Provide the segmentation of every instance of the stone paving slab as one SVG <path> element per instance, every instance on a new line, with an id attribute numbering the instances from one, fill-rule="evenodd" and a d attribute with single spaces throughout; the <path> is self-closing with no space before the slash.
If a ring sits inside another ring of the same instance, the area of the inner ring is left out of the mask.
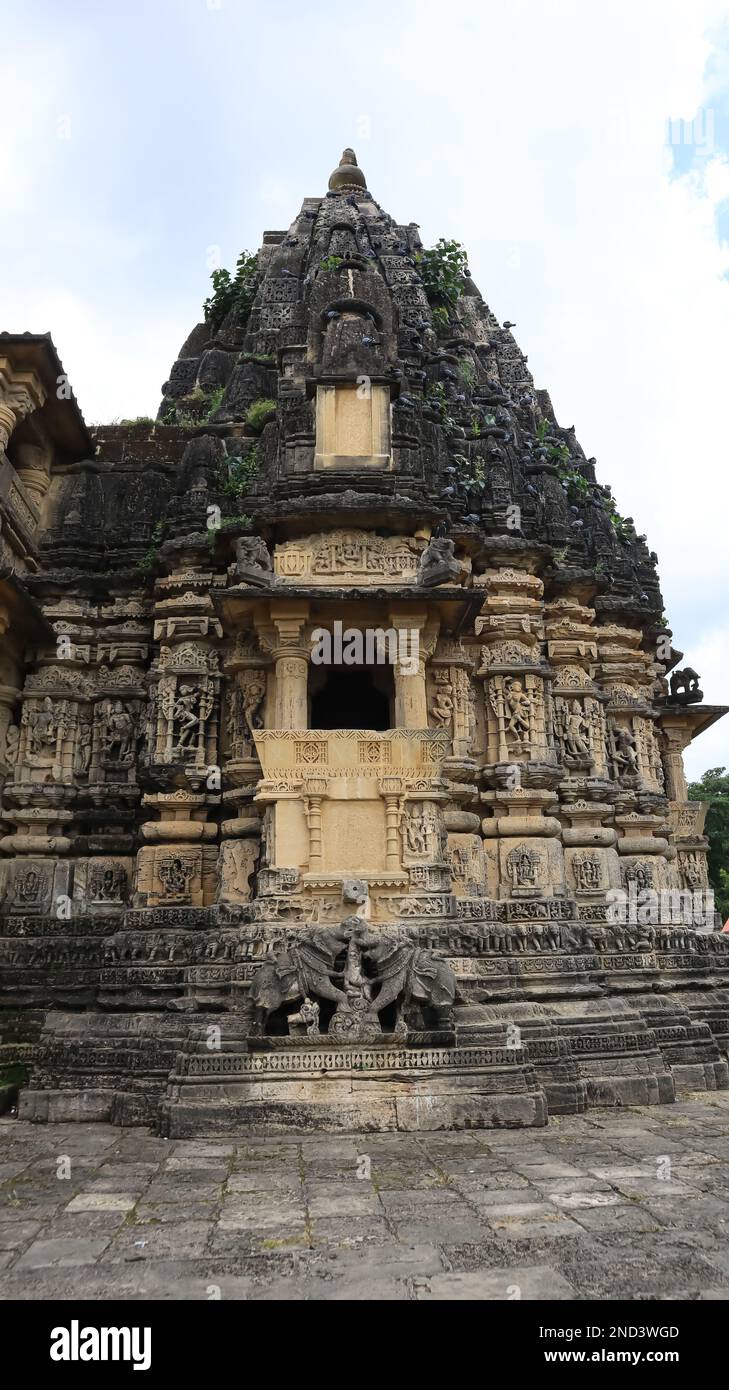
<path id="1" fill-rule="evenodd" d="M 427 1301 L 431 1300 L 729 1299 L 729 1093 L 685 1099 L 674 1105 L 551 1119 L 548 1131 L 472 1131 L 457 1133 L 282 1137 L 167 1141 L 140 1129 L 120 1130 L 97 1124 L 36 1126 L 7 1117 L 0 1119 L 0 1299 L 64 1298 Z"/>

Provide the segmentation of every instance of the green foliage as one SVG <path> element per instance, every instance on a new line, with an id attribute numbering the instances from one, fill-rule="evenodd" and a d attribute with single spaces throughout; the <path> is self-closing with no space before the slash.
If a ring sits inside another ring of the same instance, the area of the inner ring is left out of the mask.
<path id="1" fill-rule="evenodd" d="M 607 495 L 605 499 L 606 509 L 613 528 L 619 540 L 626 542 L 632 538 L 635 534 L 634 527 L 618 512 L 613 499 L 611 495 Z"/>
<path id="2" fill-rule="evenodd" d="M 448 310 L 444 307 L 435 307 L 432 311 L 432 318 L 434 330 L 438 334 L 445 334 L 448 330 L 450 326 L 450 316 Z"/>
<path id="3" fill-rule="evenodd" d="M 457 428 L 457 423 L 449 413 L 447 400 L 444 386 L 442 382 L 435 382 L 430 388 L 425 397 L 425 402 L 431 410 L 438 414 L 440 423 L 447 436 L 453 434 Z"/>
<path id="4" fill-rule="evenodd" d="M 548 460 L 554 463 L 559 467 L 565 468 L 569 464 L 570 456 L 570 452 L 568 447 L 563 443 L 549 446 L 547 453 Z"/>
<path id="5" fill-rule="evenodd" d="M 166 520 L 159 520 L 155 526 L 152 534 L 149 548 L 137 567 L 140 572 L 148 576 L 154 569 L 160 547 L 165 538 L 168 524 Z"/>
<path id="6" fill-rule="evenodd" d="M 204 316 L 206 321 L 212 323 L 217 328 L 232 308 L 236 307 L 247 317 L 254 301 L 257 285 L 258 264 L 256 256 L 244 251 L 238 257 L 234 276 L 226 269 L 214 270 L 211 274 L 213 289 L 211 296 L 204 302 Z"/>
<path id="7" fill-rule="evenodd" d="M 486 485 L 486 466 L 482 458 L 470 459 L 460 453 L 453 456 L 453 461 L 458 467 L 459 481 L 471 490 L 483 491 Z"/>
<path id="8" fill-rule="evenodd" d="M 120 424 L 124 426 L 130 426 L 145 425 L 154 426 L 155 422 L 153 418 L 149 416 L 137 416 L 139 417 L 128 418 L 124 418 L 119 421 Z"/>
<path id="9" fill-rule="evenodd" d="M 225 393 L 225 388 L 221 385 L 211 393 L 207 401 L 207 413 L 206 418 L 209 419 L 219 408 L 222 402 L 223 397 Z"/>
<path id="10" fill-rule="evenodd" d="M 557 463 L 559 479 L 565 488 L 570 503 L 578 503 L 586 498 L 589 493 L 590 485 L 589 481 L 579 470 L 565 466 L 565 459 L 561 458 L 550 460 Z M 567 459 L 569 459 L 569 451 L 567 451 Z"/>
<path id="11" fill-rule="evenodd" d="M 541 420 L 537 426 L 536 431 L 536 437 L 539 444 L 543 445 L 546 443 L 550 428 L 550 422 L 546 420 Z"/>
<path id="12" fill-rule="evenodd" d="M 469 359 L 465 358 L 459 362 L 457 369 L 458 375 L 462 382 L 471 389 L 476 384 L 476 373 L 472 362 Z"/>
<path id="13" fill-rule="evenodd" d="M 191 392 L 169 408 L 160 423 L 187 428 L 195 428 L 205 423 L 220 406 L 226 389 L 221 386 L 208 394 L 198 385 Z"/>
<path id="14" fill-rule="evenodd" d="M 252 403 L 246 415 L 246 424 L 251 428 L 260 433 L 266 424 L 275 416 L 277 408 L 277 402 L 271 399 L 261 398 Z"/>
<path id="15" fill-rule="evenodd" d="M 471 430 L 473 435 L 478 438 L 481 434 L 481 424 L 478 418 L 478 416 L 474 415 L 471 421 Z"/>
<path id="16" fill-rule="evenodd" d="M 343 262 L 343 258 L 338 255 L 331 255 L 320 260 L 319 265 L 320 269 L 325 272 L 329 272 L 337 270 Z"/>
<path id="17" fill-rule="evenodd" d="M 244 498 L 252 482 L 258 474 L 260 464 L 258 441 L 246 454 L 241 456 L 234 456 L 229 459 L 227 475 L 222 482 L 222 492 L 238 503 Z"/>
<path id="18" fill-rule="evenodd" d="M 463 290 L 464 273 L 467 266 L 466 252 L 457 241 L 440 238 L 434 247 L 417 253 L 416 262 L 426 295 L 431 305 L 455 305 Z"/>
<path id="19" fill-rule="evenodd" d="M 707 770 L 698 782 L 691 783 L 688 788 L 689 799 L 710 802 L 704 830 L 709 840 L 708 865 L 709 879 L 715 893 L 716 906 L 724 922 L 729 916 L 729 776 L 724 766 Z"/>

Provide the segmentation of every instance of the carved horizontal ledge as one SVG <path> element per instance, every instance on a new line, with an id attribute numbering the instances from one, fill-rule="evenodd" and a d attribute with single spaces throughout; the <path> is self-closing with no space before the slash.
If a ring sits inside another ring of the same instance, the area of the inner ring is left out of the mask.
<path id="1" fill-rule="evenodd" d="M 397 728 L 385 731 L 363 730 L 329 730 L 325 731 L 267 730 L 254 732 L 255 744 L 266 782 L 276 783 L 309 776 L 335 778 L 366 776 L 382 779 L 391 775 L 411 781 L 418 777 L 426 783 L 439 777 L 441 765 L 450 747 L 446 733 L 438 730 Z"/>
<path id="2" fill-rule="evenodd" d="M 305 873 L 302 878 L 303 886 L 318 890 L 340 890 L 344 881 L 352 876 L 344 869 L 341 873 L 325 874 Z M 373 875 L 368 873 L 365 878 L 369 889 L 381 888 L 408 887 L 408 875 L 396 872 L 390 873 L 377 872 Z"/>
<path id="3" fill-rule="evenodd" d="M 494 1066 L 519 1066 L 525 1063 L 525 1050 L 520 1048 L 467 1048 L 409 1049 L 405 1047 L 394 1048 L 386 1045 L 364 1049 L 337 1049 L 324 1046 L 317 1050 L 295 1052 L 281 1051 L 215 1055 L 210 1057 L 189 1057 L 187 1075 L 249 1075 L 298 1073 L 355 1072 L 456 1070 L 460 1073 L 473 1069 Z"/>

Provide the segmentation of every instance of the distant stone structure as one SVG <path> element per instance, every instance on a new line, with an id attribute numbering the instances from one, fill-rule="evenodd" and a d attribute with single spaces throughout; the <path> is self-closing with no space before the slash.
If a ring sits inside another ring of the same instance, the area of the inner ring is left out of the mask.
<path id="1" fill-rule="evenodd" d="M 265 233 L 246 296 L 235 287 L 190 334 L 170 372 L 158 418 L 87 431 L 49 336 L 0 334 L 0 801 L 0 1016 L 2 1061 L 28 1066 L 21 1115 L 153 1124 L 169 1134 L 317 1127 L 355 1130 L 533 1124 L 590 1106 L 671 1101 L 677 1089 L 728 1085 L 729 939 L 711 928 L 702 804 L 688 801 L 681 751 L 725 710 L 704 705 L 697 675 L 670 646 L 653 554 L 596 479 L 594 466 L 533 382 L 508 326 L 500 327 L 464 267 L 456 294 L 422 250 L 416 225 L 398 226 L 373 200 L 352 151 L 346 150 L 325 197 L 307 198 L 289 231 Z M 314 656 L 320 632 L 332 633 L 330 665 Z"/>

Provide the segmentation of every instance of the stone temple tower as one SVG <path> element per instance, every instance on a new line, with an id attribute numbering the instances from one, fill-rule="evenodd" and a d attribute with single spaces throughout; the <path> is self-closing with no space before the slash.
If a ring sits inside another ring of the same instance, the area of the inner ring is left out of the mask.
<path id="1" fill-rule="evenodd" d="M 672 1101 L 678 1089 L 729 1085 L 729 939 L 716 930 L 708 889 L 702 803 L 688 801 L 681 750 L 724 711 L 704 705 L 696 676 L 671 646 L 653 556 L 528 372 L 524 355 L 484 302 L 455 243 L 424 251 L 415 224 L 396 225 L 371 196 L 353 151 L 346 149 L 324 196 L 307 198 L 288 231 L 266 232 L 256 258 L 242 256 L 235 277 L 217 276 L 212 300 L 172 366 L 157 419 L 87 431 L 48 335 L 0 334 L 0 796 L 0 1016 L 2 1064 L 21 1068 L 20 1114 L 154 1124 L 169 1134 L 307 1126 L 355 1130 L 533 1124 L 589 1106 Z"/>

